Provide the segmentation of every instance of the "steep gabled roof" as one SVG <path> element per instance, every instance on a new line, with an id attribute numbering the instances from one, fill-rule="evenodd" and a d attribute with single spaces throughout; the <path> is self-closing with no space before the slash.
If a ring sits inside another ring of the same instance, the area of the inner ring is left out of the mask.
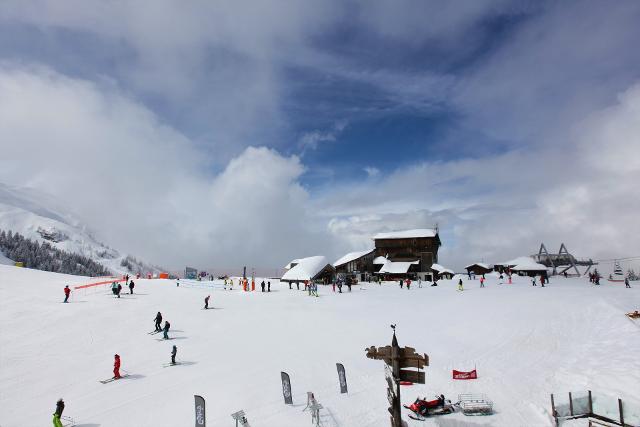
<path id="1" fill-rule="evenodd" d="M 349 262 L 356 260 L 362 257 L 371 253 L 375 249 L 371 249 L 369 250 L 356 252 L 352 252 L 345 255 L 333 263 L 333 266 L 336 267 L 346 264 Z"/>

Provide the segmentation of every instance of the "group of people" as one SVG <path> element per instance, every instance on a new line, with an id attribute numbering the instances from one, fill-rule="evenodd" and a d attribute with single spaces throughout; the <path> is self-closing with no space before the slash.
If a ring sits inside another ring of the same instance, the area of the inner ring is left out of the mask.
<path id="1" fill-rule="evenodd" d="M 163 318 L 161 312 L 158 312 L 154 319 L 155 321 L 155 331 L 158 332 L 163 332 L 163 338 L 165 339 L 169 339 L 168 334 L 168 332 L 170 328 L 170 324 L 166 319 L 163 328 L 161 325 Z M 208 303 L 208 298 L 207 301 Z"/>
<path id="2" fill-rule="evenodd" d="M 264 280 L 261 282 L 261 291 L 264 292 L 265 292 L 265 286 L 266 286 L 267 290 L 266 292 L 271 292 L 271 284 L 269 280 L 266 285 Z"/>
<path id="3" fill-rule="evenodd" d="M 123 287 L 122 286 L 120 282 L 114 281 L 112 284 L 111 289 L 113 294 L 119 298 Z M 133 280 L 129 280 L 129 275 L 125 276 L 125 286 L 129 286 L 128 287 L 130 291 L 130 294 L 133 294 L 133 289 L 134 291 L 135 284 Z"/>

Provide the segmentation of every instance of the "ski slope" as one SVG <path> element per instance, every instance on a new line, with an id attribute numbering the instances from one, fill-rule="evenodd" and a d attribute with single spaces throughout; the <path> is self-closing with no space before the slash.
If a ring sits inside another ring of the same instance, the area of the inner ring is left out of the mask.
<path id="1" fill-rule="evenodd" d="M 527 278 L 516 278 L 513 285 L 501 285 L 491 276 L 482 290 L 478 281 L 465 282 L 465 291 L 458 292 L 453 281 L 441 281 L 439 287 L 401 289 L 395 284 L 354 286 L 352 293 L 334 294 L 330 287 L 320 287 L 319 299 L 272 281 L 272 293 L 231 291 L 201 283 L 196 286 L 165 280 L 137 280 L 134 295 L 123 294 L 119 300 L 104 288 L 75 291 L 69 304 L 63 304 L 62 286 L 88 283 L 90 279 L 0 265 L 0 426 L 5 427 L 50 426 L 56 400 L 62 396 L 67 404 L 64 414 L 74 418 L 78 427 L 173 427 L 194 425 L 193 394 L 204 396 L 209 426 L 234 426 L 230 414 L 243 408 L 252 427 L 280 427 L 310 425 L 310 414 L 303 411 L 310 390 L 322 405 L 322 426 L 376 427 L 389 425 L 383 362 L 365 358 L 365 347 L 391 344 L 391 322 L 396 324 L 400 346 L 408 345 L 430 355 L 431 366 L 426 368 L 427 384 L 402 387 L 402 403 L 411 403 L 417 395 L 430 397 L 439 392 L 454 401 L 458 393 L 485 393 L 494 401 L 495 415 L 470 418 L 458 413 L 420 422 L 404 418 L 410 426 L 551 426 L 549 394 L 590 389 L 640 406 L 640 325 L 626 318 L 623 313 L 640 308 L 640 284 L 626 290 L 622 284 L 590 285 L 586 279 L 553 279 L 548 288 L 532 287 Z M 150 335 L 157 310 L 171 323 L 170 341 L 162 341 L 159 335 Z M 98 382 L 112 376 L 114 352 L 120 354 L 127 378 L 104 385 Z M 294 406 L 284 405 L 279 371 L 286 371 L 291 376 Z M 344 363 L 350 394 L 340 396 L 335 362 Z M 478 381 L 452 381 L 451 369 L 468 370 L 478 368 Z M 173 344 L 177 345 L 180 365 L 165 368 Z M 212 310 L 203 310 L 203 298 L 210 293 Z"/>

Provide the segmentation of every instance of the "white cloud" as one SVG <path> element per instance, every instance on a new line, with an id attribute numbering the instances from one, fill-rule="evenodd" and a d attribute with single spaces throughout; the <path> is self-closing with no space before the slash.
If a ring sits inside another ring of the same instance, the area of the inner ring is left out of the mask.
<path id="1" fill-rule="evenodd" d="M 152 113 L 124 96 L 111 86 L 106 93 L 94 84 L 66 77 L 46 69 L 21 70 L 4 67 L 0 71 L 0 181 L 16 185 L 36 187 L 53 195 L 92 226 L 107 243 L 159 263 L 175 268 L 185 263 L 239 269 L 243 264 L 264 267 L 276 265 L 313 247 L 323 247 L 309 214 L 308 193 L 296 182 L 304 169 L 298 158 L 282 156 L 270 149 L 250 147 L 231 161 L 221 173 L 214 175 L 208 171 L 209 158 L 204 157 L 182 134 L 159 123 Z"/>
<path id="2" fill-rule="evenodd" d="M 368 166 L 363 168 L 369 178 L 373 178 L 378 176 L 380 174 L 380 170 L 378 168 L 370 166 Z"/>

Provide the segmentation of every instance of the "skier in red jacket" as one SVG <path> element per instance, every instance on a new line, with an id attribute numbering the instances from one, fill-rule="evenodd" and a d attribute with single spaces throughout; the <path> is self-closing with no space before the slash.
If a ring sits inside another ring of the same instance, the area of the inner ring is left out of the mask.
<path id="1" fill-rule="evenodd" d="M 121 357 L 117 354 L 115 354 L 114 358 L 114 367 L 113 371 L 114 375 L 113 379 L 117 379 L 121 378 L 119 371 L 121 363 L 120 358 Z"/>
<path id="2" fill-rule="evenodd" d="M 67 303 L 70 295 L 71 291 L 68 285 L 66 285 L 64 289 L 65 296 L 64 303 Z"/>

